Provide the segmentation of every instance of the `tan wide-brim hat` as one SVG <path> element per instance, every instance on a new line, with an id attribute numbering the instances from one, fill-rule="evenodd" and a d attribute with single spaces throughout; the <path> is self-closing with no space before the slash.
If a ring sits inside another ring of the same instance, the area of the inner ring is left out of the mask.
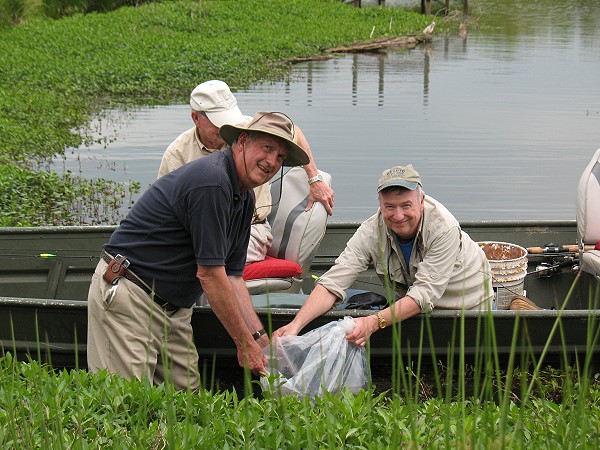
<path id="1" fill-rule="evenodd" d="M 305 165 L 309 163 L 309 157 L 305 150 L 294 142 L 295 132 L 294 125 L 290 118 L 284 114 L 279 112 L 258 112 L 251 121 L 244 125 L 233 126 L 228 124 L 221 127 L 219 133 L 228 145 L 232 145 L 241 133 L 251 131 L 264 133 L 281 138 L 285 141 L 288 151 L 283 166 L 293 167 Z"/>

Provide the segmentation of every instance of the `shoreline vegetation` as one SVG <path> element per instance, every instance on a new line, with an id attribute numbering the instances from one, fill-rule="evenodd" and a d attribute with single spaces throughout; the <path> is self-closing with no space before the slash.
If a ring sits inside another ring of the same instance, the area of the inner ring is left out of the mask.
<path id="1" fill-rule="evenodd" d="M 356 8 L 336 0 L 266 0 L 260 1 L 176 0 L 120 8 L 108 13 L 76 14 L 58 19 L 31 15 L 26 21 L 0 26 L 0 93 L 0 226 L 115 224 L 120 220 L 119 211 L 141 187 L 138 182 L 118 183 L 102 179 L 87 180 L 76 173 L 56 174 L 51 161 L 65 156 L 65 150 L 95 141 L 89 122 L 111 110 L 187 102 L 190 90 L 202 80 L 223 79 L 236 91 L 257 82 L 282 79 L 295 61 L 322 57 L 328 49 L 377 40 L 384 42 L 403 36 L 413 37 L 410 45 L 418 45 L 415 36 L 431 22 L 432 18 L 398 8 L 370 7 Z M 458 29 L 457 19 L 438 20 L 437 32 Z M 6 5 L 20 0 L 2 0 Z"/>
<path id="2" fill-rule="evenodd" d="M 463 448 L 502 449 L 506 448 L 565 449 L 596 449 L 600 443 L 600 388 L 598 379 L 570 369 L 560 371 L 549 369 L 532 376 L 516 370 L 502 376 L 488 371 L 463 373 L 462 378 L 442 370 L 433 381 L 407 368 L 402 371 L 402 387 L 393 394 L 386 392 L 378 393 L 371 387 L 355 395 L 348 391 L 316 398 L 274 395 L 266 392 L 261 395 L 246 395 L 235 390 L 201 389 L 197 392 L 176 391 L 169 383 L 153 387 L 147 380 L 127 379 L 101 372 L 95 374 L 79 369 L 57 371 L 36 361 L 18 362 L 7 353 L 0 362 L 0 447 L 25 449 L 44 448 L 146 448 L 154 449 L 237 448 Z M 257 390 L 257 382 L 246 373 L 244 391 Z M 465 382 L 477 388 L 469 394 L 465 389 Z M 435 384 L 439 389 L 427 390 Z"/>
<path id="3" fill-rule="evenodd" d="M 117 223 L 115 212 L 139 184 L 118 185 L 107 180 L 86 180 L 75 174 L 54 174 L 49 161 L 93 139 L 89 121 L 107 110 L 186 102 L 190 91 L 201 80 L 217 78 L 227 81 L 234 90 L 248 87 L 251 83 L 281 79 L 296 61 L 332 56 L 326 51 L 336 48 L 416 36 L 433 18 L 393 8 L 353 8 L 337 0 L 178 0 L 121 8 L 109 13 L 76 14 L 57 19 L 25 15 L 27 20 L 0 26 L 0 226 L 12 226 Z M 12 358 L 10 348 L 3 348 L 0 360 L 0 448 L 142 448 L 146 449 L 229 448 L 594 448 L 600 447 L 600 380 L 589 351 L 584 361 L 565 361 L 563 370 L 541 369 L 533 359 L 522 367 L 536 366 L 530 374 L 514 368 L 501 374 L 492 354 L 473 369 L 455 363 L 456 370 L 436 370 L 427 375 L 399 364 L 390 378 L 397 381 L 391 392 L 378 393 L 372 388 L 355 395 L 346 392 L 317 399 L 245 395 L 235 390 L 203 389 L 196 393 L 175 391 L 171 385 L 152 386 L 147 382 L 79 370 L 58 370 L 35 361 L 20 362 Z M 455 32 L 460 22 L 438 20 L 436 32 Z M 252 392 L 256 384 L 246 373 L 245 392 Z M 20 6 L 19 0 L 0 0 L 0 11 L 4 5 Z"/>

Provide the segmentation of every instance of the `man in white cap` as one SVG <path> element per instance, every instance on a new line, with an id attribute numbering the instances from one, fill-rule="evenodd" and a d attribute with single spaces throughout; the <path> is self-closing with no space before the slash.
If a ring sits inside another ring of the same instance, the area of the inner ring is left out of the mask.
<path id="1" fill-rule="evenodd" d="M 199 385 L 198 360 L 191 323 L 192 307 L 201 294 L 205 294 L 214 312 L 237 346 L 238 363 L 256 373 L 264 372 L 267 361 L 262 349 L 269 341 L 263 326 L 255 312 L 242 276 L 254 207 L 252 189 L 269 181 L 282 167 L 309 164 L 308 154 L 294 142 L 295 129 L 292 121 L 282 113 L 261 112 L 246 126 L 223 125 L 219 132 L 230 147 L 194 161 L 156 180 L 135 204 L 105 245 L 91 282 L 88 297 L 88 368 L 94 372 L 103 369 L 127 377 L 147 378 L 157 384 L 169 380 L 179 389 L 197 389 Z"/>
<path id="2" fill-rule="evenodd" d="M 490 309 L 493 295 L 490 266 L 484 252 L 461 228 L 457 220 L 442 204 L 424 194 L 419 173 L 410 165 L 393 167 L 383 172 L 377 187 L 379 209 L 375 215 L 363 222 L 331 269 L 318 279 L 316 287 L 292 322 L 276 331 L 273 336 L 296 335 L 311 321 L 326 312 L 336 303 L 345 299 L 347 290 L 361 273 L 373 265 L 382 283 L 396 291 L 396 296 L 388 307 L 372 315 L 355 319 L 356 327 L 346 338 L 353 344 L 364 346 L 372 333 L 389 325 L 422 313 L 427 313 L 434 309 Z"/>
<path id="3" fill-rule="evenodd" d="M 225 82 L 217 80 L 211 80 L 199 84 L 192 92 L 190 98 L 191 116 L 195 126 L 181 134 L 167 149 L 163 156 L 158 174 L 159 178 L 189 162 L 225 148 L 225 142 L 219 133 L 219 128 L 225 125 L 237 125 L 249 121 L 251 117 L 243 115 L 238 106 L 236 99 Z M 267 217 L 271 210 L 272 201 L 269 185 L 265 184 L 255 189 L 256 203 L 255 213 L 247 255 L 247 263 L 263 260 L 273 239 Z M 300 128 L 296 126 L 295 140 L 308 154 L 310 162 L 303 167 L 307 174 L 307 181 L 310 186 L 309 199 L 306 210 L 310 210 L 316 201 L 321 202 L 330 216 L 333 212 L 334 194 L 332 189 L 325 183 L 319 173 L 307 141 Z"/>

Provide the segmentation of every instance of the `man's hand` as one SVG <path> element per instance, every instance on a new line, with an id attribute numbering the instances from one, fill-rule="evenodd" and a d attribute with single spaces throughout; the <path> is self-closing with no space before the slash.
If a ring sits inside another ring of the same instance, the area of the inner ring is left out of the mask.
<path id="1" fill-rule="evenodd" d="M 273 332 L 272 339 L 278 338 L 284 336 L 294 336 L 298 335 L 299 331 L 296 327 L 294 327 L 293 323 L 291 323 L 284 326 Z"/>
<path id="2" fill-rule="evenodd" d="M 252 333 L 263 328 L 262 324 L 253 308 L 249 294 L 241 276 L 227 276 L 224 266 L 210 266 L 198 265 L 197 276 L 203 288 L 211 308 L 232 338 L 237 348 L 238 362 L 241 367 L 246 367 L 256 374 L 266 373 L 267 359 L 260 346 L 253 338 Z"/>
<path id="3" fill-rule="evenodd" d="M 260 347 L 256 342 L 252 341 L 246 345 L 239 345 L 237 353 L 239 366 L 247 368 L 255 375 L 264 375 L 268 373 L 266 368 L 268 361 L 264 353 Z"/>
<path id="4" fill-rule="evenodd" d="M 308 202 L 307 206 L 305 211 L 309 211 L 313 206 L 315 202 L 319 202 L 323 204 L 329 216 L 333 215 L 334 197 L 334 192 L 331 188 L 327 183 L 320 181 L 310 184 L 310 190 Z"/>
<path id="5" fill-rule="evenodd" d="M 362 347 L 365 346 L 372 333 L 378 329 L 378 321 L 376 315 L 372 315 L 364 317 L 354 318 L 355 326 L 354 328 L 346 337 L 349 343 Z"/>

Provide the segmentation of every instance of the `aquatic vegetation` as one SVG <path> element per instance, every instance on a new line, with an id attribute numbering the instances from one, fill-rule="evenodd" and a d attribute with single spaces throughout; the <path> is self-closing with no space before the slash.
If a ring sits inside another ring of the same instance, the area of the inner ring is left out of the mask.
<path id="1" fill-rule="evenodd" d="M 62 176 L 47 170 L 33 171 L 20 166 L 0 165 L 0 204 L 4 210 L 0 218 L 0 226 L 34 226 L 44 222 L 59 225 L 79 225 L 83 224 L 96 225 L 106 223 L 116 223 L 119 219 L 119 210 L 132 194 L 139 191 L 141 185 L 134 181 L 127 183 L 116 183 L 102 179 L 87 179 L 68 173 Z"/>
<path id="2" fill-rule="evenodd" d="M 243 372 L 243 385 L 223 390 L 215 380 L 215 370 L 204 366 L 202 387 L 198 392 L 176 391 L 170 383 L 154 386 L 148 380 L 126 379 L 103 372 L 93 374 L 81 369 L 59 370 L 38 362 L 44 343 L 38 343 L 37 360 L 17 361 L 8 343 L 0 360 L 0 448 L 82 448 L 93 447 L 144 448 L 433 448 L 598 448 L 600 441 L 600 374 L 596 374 L 598 328 L 592 320 L 588 325 L 589 341 L 576 359 L 563 358 L 561 370 L 544 366 L 544 356 L 532 348 L 517 358 L 519 345 L 528 345 L 514 332 L 508 361 L 500 362 L 494 335 L 493 314 L 484 313 L 477 327 L 478 339 L 466 343 L 463 318 L 458 317 L 447 344 L 451 347 L 458 343 L 458 350 L 441 359 L 422 351 L 432 332 L 430 324 L 425 327 L 422 341 L 407 358 L 399 347 L 392 371 L 373 377 L 373 385 L 355 395 L 346 390 L 338 394 L 325 393 L 320 397 L 271 396 L 269 392 L 261 394 L 259 381 Z M 473 363 L 465 363 L 466 345 L 475 345 L 477 355 Z M 559 317 L 555 323 L 558 336 L 566 332 Z M 393 325 L 401 333 L 402 323 Z M 229 368 L 241 375 L 240 369 Z"/>
<path id="3" fill-rule="evenodd" d="M 254 82 L 277 79 L 289 70 L 289 65 L 282 63 L 289 58 L 314 56 L 331 47 L 389 35 L 413 34 L 428 24 L 427 17 L 393 8 L 353 8 L 336 1 L 321 0 L 201 1 L 181 0 L 122 8 L 107 14 L 76 15 L 58 20 L 32 20 L 16 26 L 0 27 L 0 52 L 2 59 L 0 70 L 0 137 L 0 182 L 5 186 L 13 185 L 14 165 L 34 173 L 40 161 L 60 155 L 67 148 L 76 148 L 83 142 L 93 139 L 89 124 L 91 118 L 107 109 L 186 102 L 190 91 L 201 80 L 221 78 L 236 90 Z M 33 225 L 67 224 L 75 220 L 70 203 L 66 198 L 64 204 L 54 206 L 63 210 L 58 215 L 67 219 L 63 222 L 52 216 L 38 215 L 27 203 L 17 210 L 11 209 L 11 203 L 0 203 L 1 214 L 9 213 L 5 225 L 29 223 Z M 20 194 L 36 198 L 30 203 L 40 204 L 53 195 L 50 185 L 45 184 L 39 189 L 31 189 Z M 106 218 L 94 217 L 90 223 L 108 223 Z M 69 184 L 67 180 L 56 181 L 56 190 L 61 191 L 60 183 Z M 118 194 L 111 201 L 118 201 Z"/>
<path id="4" fill-rule="evenodd" d="M 600 438 L 597 431 L 600 424 L 600 387 L 596 379 L 584 384 L 571 373 L 560 375 L 549 370 L 544 376 L 549 388 L 562 393 L 562 401 L 537 395 L 524 404 L 510 400 L 506 406 L 472 397 L 455 400 L 437 396 L 420 401 L 397 395 L 375 394 L 370 390 L 354 395 L 348 392 L 337 395 L 327 395 L 314 401 L 286 397 L 278 399 L 239 395 L 235 390 L 187 392 L 175 391 L 168 385 L 153 386 L 146 381 L 128 380 L 105 373 L 91 374 L 83 370 L 57 371 L 36 362 L 17 362 L 9 354 L 0 359 L 0 447 L 5 448 L 179 448 L 318 448 L 323 446 L 341 448 L 467 448 L 597 448 Z"/>

